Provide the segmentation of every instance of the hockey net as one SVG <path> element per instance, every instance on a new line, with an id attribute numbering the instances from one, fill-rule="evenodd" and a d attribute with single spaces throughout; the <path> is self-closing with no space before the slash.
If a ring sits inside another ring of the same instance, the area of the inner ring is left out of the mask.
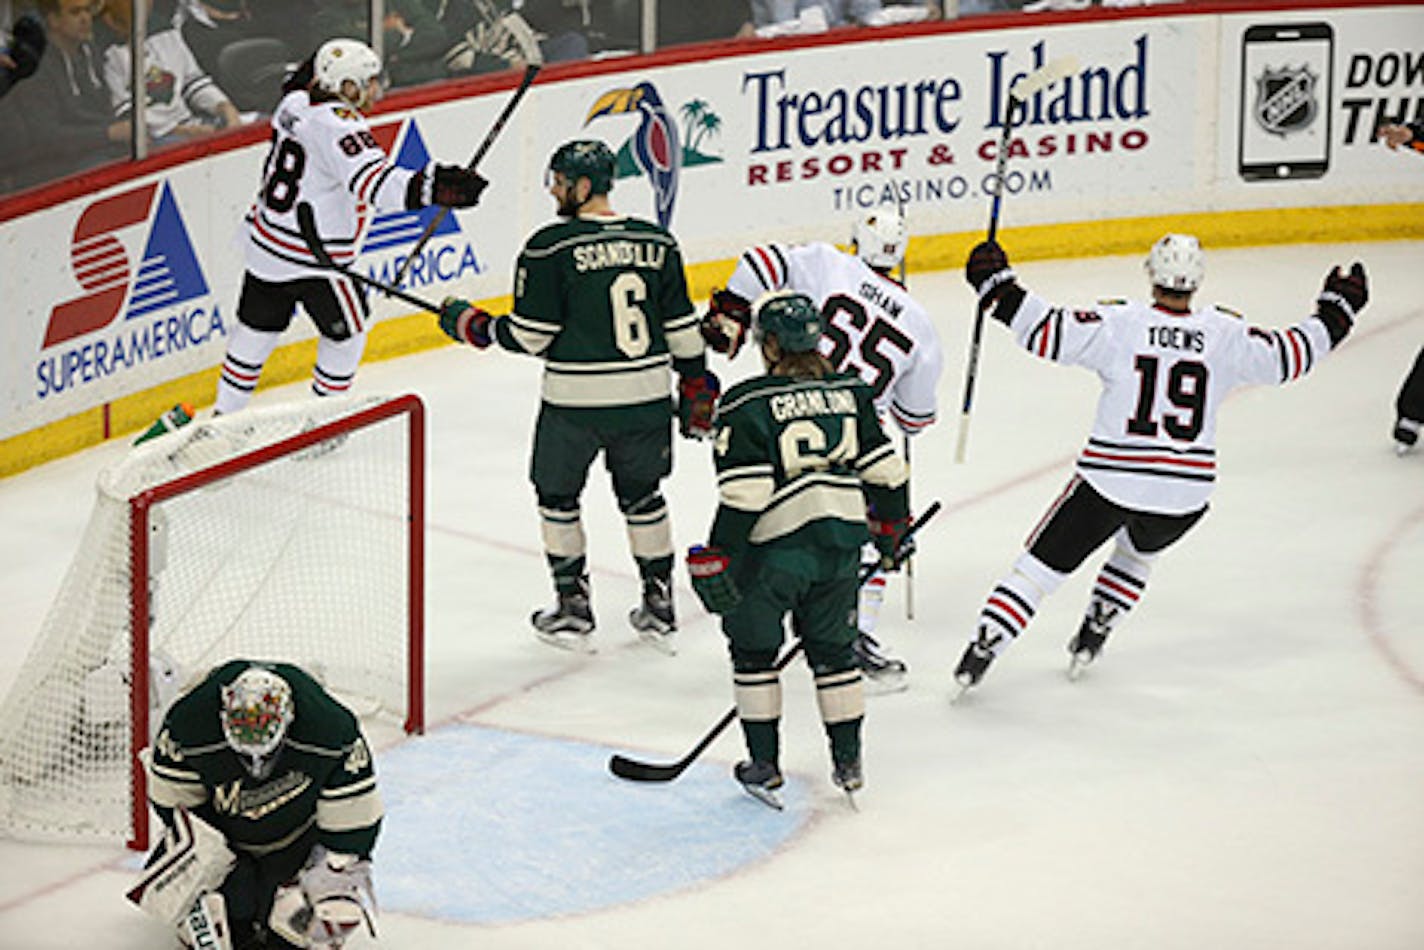
<path id="1" fill-rule="evenodd" d="M 387 399 L 320 399 L 260 408 L 195 423 L 134 448 L 98 477 L 96 501 L 80 547 L 0 714 L 0 830 L 16 837 L 125 840 L 132 848 L 147 848 L 149 818 L 141 758 L 168 703 L 190 681 L 232 657 L 295 662 L 313 673 L 360 715 L 394 717 L 409 733 L 423 729 L 423 647 L 424 407 L 410 395 Z"/>

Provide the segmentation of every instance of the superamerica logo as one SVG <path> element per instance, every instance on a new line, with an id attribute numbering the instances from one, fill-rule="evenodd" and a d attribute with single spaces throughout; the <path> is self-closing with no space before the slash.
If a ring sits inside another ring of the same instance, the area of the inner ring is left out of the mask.
<path id="1" fill-rule="evenodd" d="M 171 188 L 167 182 L 154 182 L 92 203 L 79 217 L 70 244 L 70 270 L 82 293 L 52 307 L 35 373 L 37 398 L 44 399 L 207 342 L 213 335 L 226 333 L 217 305 L 210 301 L 210 291 Z M 135 263 L 129 248 L 141 244 L 142 249 Z"/>
<path id="2" fill-rule="evenodd" d="M 453 281 L 470 274 L 479 274 L 486 270 L 453 214 L 444 215 L 421 254 L 406 263 L 409 249 L 414 246 L 427 226 L 441 211 L 434 206 L 412 211 L 392 212 L 376 216 L 366 233 L 362 249 L 362 263 L 369 277 L 392 285 L 396 274 L 404 271 L 400 284 L 405 287 L 421 287 L 432 283 Z M 383 149 L 394 156 L 394 165 L 414 170 L 423 169 L 432 160 L 416 121 L 410 120 L 375 126 L 371 131 Z"/>

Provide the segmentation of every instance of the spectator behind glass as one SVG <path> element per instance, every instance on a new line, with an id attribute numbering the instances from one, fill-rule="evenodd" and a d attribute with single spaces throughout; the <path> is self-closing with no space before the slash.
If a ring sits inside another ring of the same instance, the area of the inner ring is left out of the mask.
<path id="1" fill-rule="evenodd" d="M 149 22 L 150 32 L 144 43 L 146 69 L 144 117 L 148 133 L 156 145 L 176 144 L 239 125 L 241 120 L 235 106 L 197 62 L 178 30 L 155 11 Z M 127 41 L 132 17 L 132 0 L 105 0 L 102 20 L 119 41 L 105 50 L 103 57 L 104 78 L 116 118 L 126 118 L 131 111 L 130 92 L 131 55 Z"/>
<path id="2" fill-rule="evenodd" d="M 18 89 L 13 98 L 20 114 L 27 117 L 31 149 L 30 168 L 21 174 L 22 183 L 36 183 L 127 156 L 130 133 L 128 120 L 114 120 L 109 94 L 100 77 L 100 55 L 94 46 L 93 0 L 38 0 L 38 9 L 45 22 L 50 45 L 34 77 Z"/>
<path id="3" fill-rule="evenodd" d="M 46 46 L 46 39 L 44 31 L 38 20 L 28 14 L 16 21 L 8 41 L 0 46 L 0 96 L 4 96 L 14 84 L 33 75 L 37 69 Z"/>
<path id="4" fill-rule="evenodd" d="M 383 24 L 384 65 L 393 86 L 406 86 L 439 80 L 448 76 L 443 57 L 456 40 L 437 17 L 434 7 L 423 0 L 386 0 Z M 366 42 L 369 31 L 369 5 L 367 0 L 326 0 L 314 15 L 312 35 L 324 38 L 348 38 Z"/>
<path id="5" fill-rule="evenodd" d="M 941 18 L 939 3 L 882 5 L 881 0 L 751 0 L 752 20 L 739 31 L 738 37 L 767 37 L 822 32 L 826 29 L 849 26 L 881 26 Z"/>

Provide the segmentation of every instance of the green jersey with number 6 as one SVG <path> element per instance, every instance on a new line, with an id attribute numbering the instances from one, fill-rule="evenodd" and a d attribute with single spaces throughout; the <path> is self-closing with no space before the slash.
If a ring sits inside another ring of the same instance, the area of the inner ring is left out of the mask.
<path id="1" fill-rule="evenodd" d="M 855 375 L 835 374 L 819 379 L 767 375 L 743 381 L 724 394 L 718 408 L 715 454 L 720 502 L 710 542 L 735 555 L 746 546 L 788 543 L 835 549 L 856 548 L 868 540 L 866 503 L 871 502 L 882 519 L 902 518 L 907 512 L 906 469 L 882 428 L 874 407 L 872 389 Z"/>
<path id="2" fill-rule="evenodd" d="M 592 424 L 642 426 L 671 417 L 672 360 L 701 358 L 704 347 L 687 289 L 681 253 L 673 236 L 653 223 L 617 214 L 586 215 L 545 225 L 528 240 L 517 262 L 513 311 L 495 324 L 495 337 L 504 349 L 541 356 L 546 360 L 541 394 L 545 404 L 584 413 Z"/>

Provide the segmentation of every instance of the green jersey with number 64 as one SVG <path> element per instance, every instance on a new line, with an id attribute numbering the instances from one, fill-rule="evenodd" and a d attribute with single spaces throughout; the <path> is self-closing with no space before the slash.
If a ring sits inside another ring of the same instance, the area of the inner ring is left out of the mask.
<path id="1" fill-rule="evenodd" d="M 710 542 L 736 555 L 744 546 L 789 543 L 841 549 L 858 547 L 867 540 L 867 500 L 881 518 L 903 517 L 907 512 L 906 469 L 880 425 L 870 387 L 854 375 L 835 374 L 819 379 L 766 375 L 739 383 L 724 395 L 718 407 L 715 456 L 720 502 Z"/>
<path id="2" fill-rule="evenodd" d="M 670 416 L 672 384 L 670 369 L 673 359 L 701 358 L 704 347 L 687 289 L 681 253 L 673 236 L 658 225 L 625 215 L 586 215 L 545 225 L 528 240 L 517 262 L 513 311 L 495 324 L 495 337 L 504 349 L 542 356 L 546 362 L 541 395 L 547 405 L 590 412 L 590 422 L 642 424 Z"/>

